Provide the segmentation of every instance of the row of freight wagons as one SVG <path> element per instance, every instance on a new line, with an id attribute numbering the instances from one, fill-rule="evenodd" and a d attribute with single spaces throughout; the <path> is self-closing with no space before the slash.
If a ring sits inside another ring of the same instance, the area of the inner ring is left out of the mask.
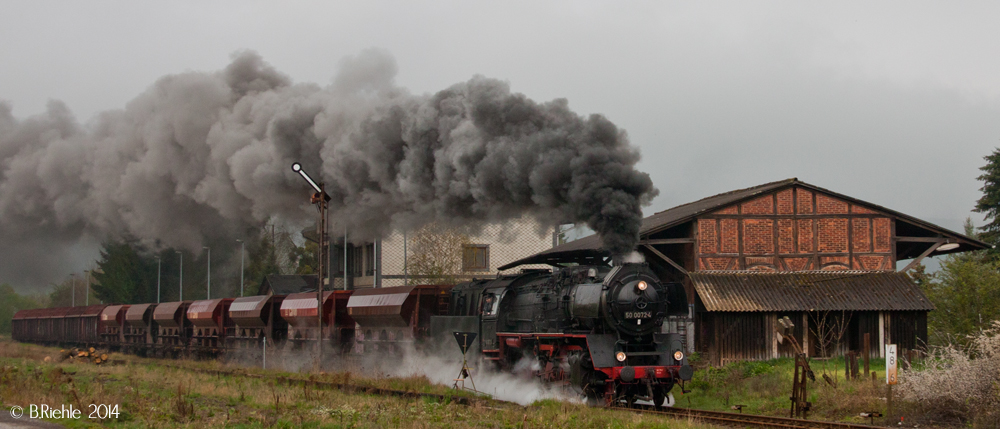
<path id="1" fill-rule="evenodd" d="M 270 295 L 150 304 L 116 305 L 101 305 L 23 310 L 16 313 L 12 321 L 12 339 L 19 341 L 58 345 L 93 346 L 142 354 L 185 351 L 206 354 L 219 354 L 228 349 L 261 347 L 265 341 L 268 347 L 299 347 L 318 338 L 317 292 L 305 292 L 288 295 Z M 350 291 L 325 291 L 323 301 L 323 333 L 333 347 L 341 351 L 375 349 L 381 344 L 411 341 L 426 333 L 432 315 L 447 313 L 450 286 L 420 285 Z"/>

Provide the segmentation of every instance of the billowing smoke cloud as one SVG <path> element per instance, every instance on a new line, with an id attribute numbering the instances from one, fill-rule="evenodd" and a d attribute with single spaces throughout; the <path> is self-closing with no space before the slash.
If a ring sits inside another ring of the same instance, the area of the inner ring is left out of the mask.
<path id="1" fill-rule="evenodd" d="M 350 229 L 355 238 L 375 238 L 394 228 L 414 228 L 429 222 L 471 227 L 527 214 L 547 223 L 583 222 L 599 233 L 607 250 L 620 255 L 635 246 L 642 209 L 657 193 L 648 176 L 633 169 L 640 156 L 622 131 L 601 115 L 582 117 L 572 112 L 563 98 L 540 104 L 510 90 L 505 82 L 478 76 L 432 95 L 413 95 L 394 84 L 396 61 L 384 51 L 370 50 L 344 60 L 332 85 L 294 84 L 252 52 L 239 53 L 224 70 L 214 73 L 187 73 L 163 77 L 120 110 L 104 112 L 83 126 L 61 102 L 51 102 L 46 113 L 22 120 L 15 119 L 10 106 L 0 103 L 0 246 L 8 258 L 0 275 L 46 270 L 54 261 L 16 256 L 39 253 L 53 255 L 71 243 L 127 233 L 151 243 L 197 250 L 207 241 L 231 237 L 271 216 L 301 226 L 313 221 L 315 210 L 309 206 L 307 185 L 289 167 L 294 161 L 325 182 L 331 198 L 331 220 Z"/>

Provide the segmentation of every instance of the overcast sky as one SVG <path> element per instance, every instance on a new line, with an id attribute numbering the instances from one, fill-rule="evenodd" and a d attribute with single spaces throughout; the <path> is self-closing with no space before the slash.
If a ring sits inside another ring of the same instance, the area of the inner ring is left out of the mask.
<path id="1" fill-rule="evenodd" d="M 508 81 L 512 89 L 540 101 L 564 97 L 578 114 L 601 113 L 625 130 L 644 156 L 638 168 L 649 173 L 660 192 L 646 214 L 714 194 L 791 177 L 906 213 L 957 231 L 968 215 L 979 225 L 982 218 L 970 212 L 979 195 L 977 177 L 984 157 L 1000 144 L 1000 4 L 993 2 L 730 2 L 356 2 L 83 2 L 7 1 L 0 22 L 0 99 L 11 104 L 18 119 L 41 113 L 50 99 L 63 100 L 84 124 L 100 111 L 119 109 L 163 75 L 191 71 L 215 71 L 227 66 L 234 52 L 250 49 L 297 82 L 330 83 L 341 58 L 371 47 L 388 49 L 398 61 L 397 83 L 415 93 L 432 93 L 479 74 Z"/>

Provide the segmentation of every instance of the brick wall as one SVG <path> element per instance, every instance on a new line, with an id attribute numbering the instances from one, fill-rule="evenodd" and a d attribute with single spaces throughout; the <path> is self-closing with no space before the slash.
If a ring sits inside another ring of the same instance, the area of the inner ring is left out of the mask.
<path id="1" fill-rule="evenodd" d="M 831 196 L 798 187 L 761 196 L 745 202 L 728 206 L 699 218 L 696 222 L 698 270 L 746 270 L 769 271 L 831 270 L 894 270 L 895 263 L 892 253 L 892 219 L 867 207 L 855 205 Z"/>

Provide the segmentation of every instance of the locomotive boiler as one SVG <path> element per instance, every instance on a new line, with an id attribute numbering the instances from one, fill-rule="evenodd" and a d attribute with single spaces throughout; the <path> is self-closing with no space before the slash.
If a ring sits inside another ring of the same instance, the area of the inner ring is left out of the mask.
<path id="1" fill-rule="evenodd" d="M 686 313 L 686 300 L 681 284 L 661 282 L 645 263 L 627 263 L 616 266 L 577 266 L 548 270 L 523 270 L 520 274 L 459 284 L 451 292 L 451 306 L 448 317 L 436 317 L 432 324 L 434 331 L 445 332 L 478 323 L 480 354 L 500 368 L 532 367 L 535 375 L 547 381 L 569 383 L 592 401 L 610 403 L 617 401 L 649 400 L 659 406 L 664 403 L 674 385 L 691 379 L 692 373 L 679 334 L 661 333 L 664 319 L 671 315 Z M 526 358 L 531 365 L 520 365 Z"/>

